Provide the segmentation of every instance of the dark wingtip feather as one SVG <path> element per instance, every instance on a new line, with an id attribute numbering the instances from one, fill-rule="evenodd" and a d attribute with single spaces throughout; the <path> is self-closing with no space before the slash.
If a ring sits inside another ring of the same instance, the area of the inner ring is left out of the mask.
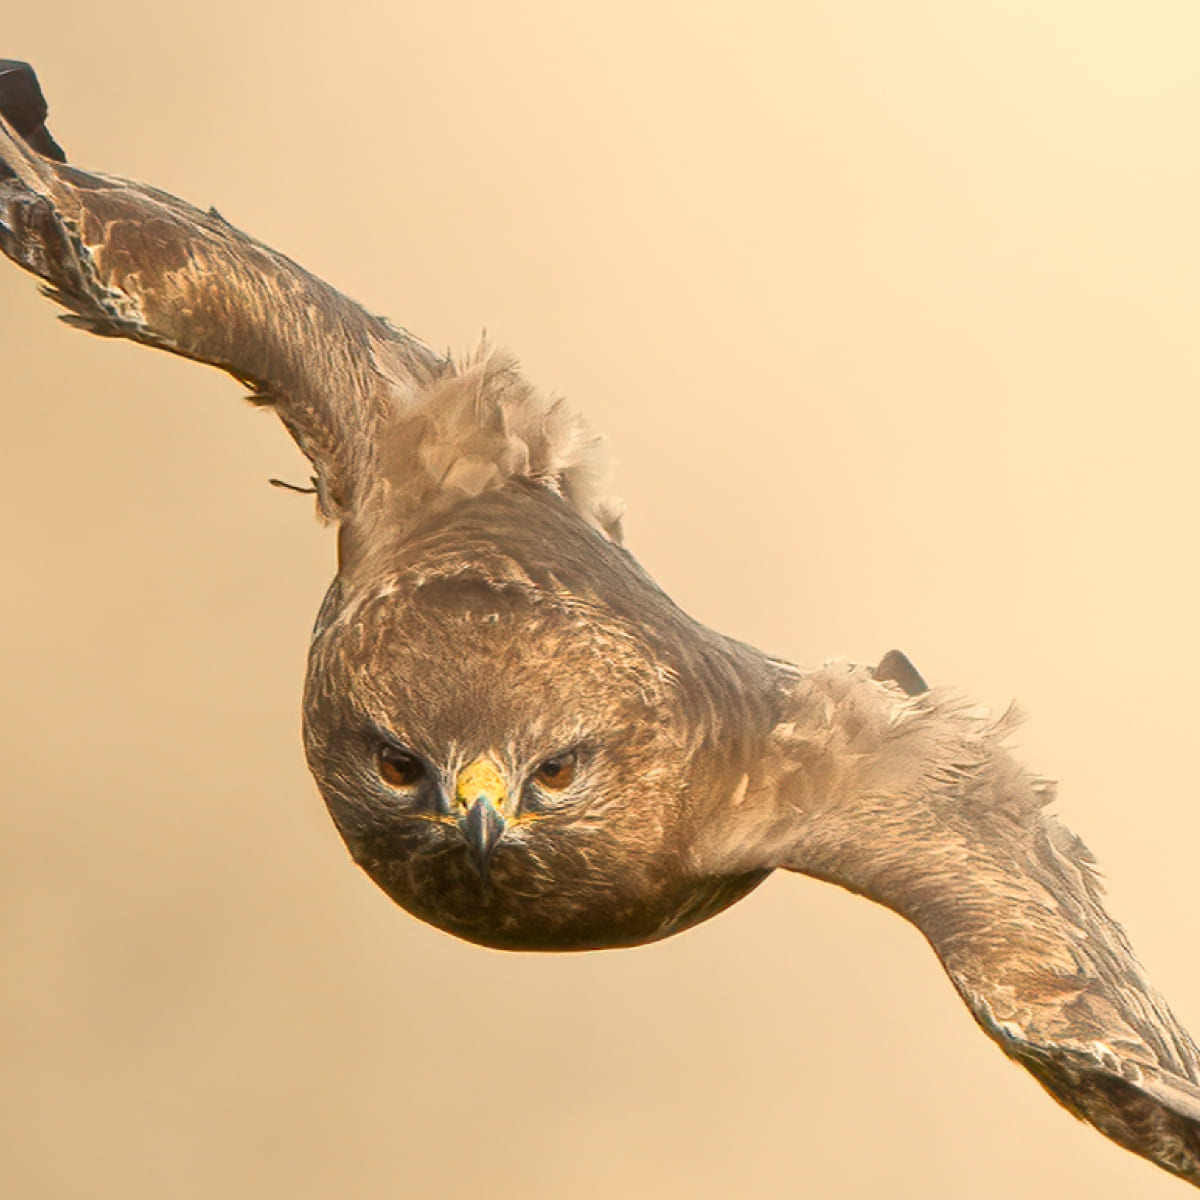
<path id="1" fill-rule="evenodd" d="M 52 136 L 46 126 L 48 106 L 42 93 L 36 74 L 29 64 L 16 60 L 0 59 L 0 113 L 27 145 L 43 157 L 62 162 L 66 161 L 65 153 Z M 0 162 L 0 179 L 14 177 L 14 171 Z"/>

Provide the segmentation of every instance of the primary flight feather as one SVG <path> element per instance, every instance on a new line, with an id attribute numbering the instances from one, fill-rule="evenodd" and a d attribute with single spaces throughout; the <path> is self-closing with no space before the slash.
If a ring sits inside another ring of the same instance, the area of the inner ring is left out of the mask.
<path id="1" fill-rule="evenodd" d="M 780 867 L 832 881 L 892 908 L 923 932 L 981 1027 L 1067 1108 L 1122 1145 L 1200 1187 L 1200 1053 L 1143 975 L 1122 930 L 1107 916 L 1089 851 L 1047 811 L 1052 789 L 1018 765 L 1003 747 L 1007 726 L 927 686 L 904 656 L 892 652 L 874 670 L 845 664 L 804 671 L 702 627 L 676 607 L 621 545 L 619 504 L 609 495 L 605 452 L 582 418 L 527 384 L 511 358 L 486 348 L 462 363 L 449 360 L 226 223 L 156 189 L 71 167 L 45 127 L 46 108 L 30 68 L 0 61 L 0 250 L 43 280 L 71 323 L 223 367 L 274 409 L 313 465 L 318 508 L 339 527 L 338 568 L 313 632 L 303 710 L 307 760 L 351 855 L 392 898 L 419 917 L 470 941 L 511 949 L 580 949 L 650 942 L 706 919 Z"/>

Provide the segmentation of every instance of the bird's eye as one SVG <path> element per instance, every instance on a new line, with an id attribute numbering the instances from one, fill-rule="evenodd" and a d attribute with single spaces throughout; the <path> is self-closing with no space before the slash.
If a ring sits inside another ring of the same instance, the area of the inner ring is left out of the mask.
<path id="1" fill-rule="evenodd" d="M 385 745 L 378 750 L 378 770 L 381 778 L 392 787 L 409 789 L 414 787 L 425 778 L 426 770 L 421 760 L 412 754 L 393 746 Z"/>
<path id="2" fill-rule="evenodd" d="M 573 751 L 557 755 L 542 762 L 535 771 L 533 778 L 542 787 L 551 790 L 562 790 L 568 787 L 575 778 L 577 766 L 577 756 Z"/>

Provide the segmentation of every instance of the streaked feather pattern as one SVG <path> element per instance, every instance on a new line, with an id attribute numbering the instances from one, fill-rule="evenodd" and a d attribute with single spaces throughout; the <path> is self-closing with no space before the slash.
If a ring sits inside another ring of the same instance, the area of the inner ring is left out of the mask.
<path id="1" fill-rule="evenodd" d="M 72 323 L 224 368 L 275 410 L 314 466 L 320 511 L 340 525 L 339 566 L 314 630 L 304 702 L 307 760 L 351 854 L 391 896 L 421 918 L 473 941 L 506 948 L 577 949 L 653 941 L 713 915 L 780 867 L 829 880 L 890 907 L 923 931 L 981 1028 L 1067 1108 L 1120 1144 L 1200 1187 L 1200 1055 L 1136 961 L 1123 930 L 1107 915 L 1092 855 L 1047 809 L 1054 788 L 1024 770 L 1004 748 L 1015 714 L 993 721 L 963 700 L 928 686 L 906 657 L 893 651 L 873 670 L 840 664 L 805 672 L 705 628 L 680 611 L 623 548 L 604 450 L 583 419 L 526 383 L 511 357 L 487 347 L 455 364 L 224 221 L 158 190 L 67 165 L 45 126 L 46 107 L 28 66 L 0 63 L 0 250 L 43 280 Z M 484 763 L 497 791 L 469 811 L 456 790 L 468 766 Z M 569 764 L 560 787 L 540 784 L 548 763 Z M 384 749 L 406 765 L 390 782 L 380 766 Z"/>

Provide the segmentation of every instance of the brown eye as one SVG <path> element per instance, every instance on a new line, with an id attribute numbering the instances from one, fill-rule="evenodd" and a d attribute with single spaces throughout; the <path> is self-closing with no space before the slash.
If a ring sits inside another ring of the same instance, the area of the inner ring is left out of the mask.
<path id="1" fill-rule="evenodd" d="M 551 790 L 562 790 L 569 786 L 575 778 L 577 766 L 577 755 L 573 752 L 568 752 L 545 760 L 537 769 L 534 774 L 535 781 L 544 788 Z"/>
<path id="2" fill-rule="evenodd" d="M 394 788 L 412 788 L 423 780 L 426 772 L 423 764 L 416 756 L 392 746 L 385 745 L 378 751 L 378 768 L 381 778 Z"/>

